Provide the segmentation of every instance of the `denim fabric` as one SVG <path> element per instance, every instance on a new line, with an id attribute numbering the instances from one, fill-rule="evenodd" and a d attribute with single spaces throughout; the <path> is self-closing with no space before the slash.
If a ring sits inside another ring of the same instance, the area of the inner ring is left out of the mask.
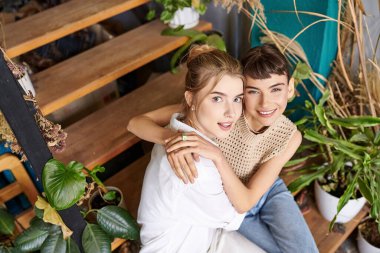
<path id="1" fill-rule="evenodd" d="M 239 230 L 240 233 L 260 247 L 269 253 L 289 252 L 290 253 L 311 253 L 318 252 L 317 247 L 310 231 L 293 197 L 287 188 L 282 179 L 278 178 L 271 187 L 262 197 L 259 201 L 247 214 Z"/>

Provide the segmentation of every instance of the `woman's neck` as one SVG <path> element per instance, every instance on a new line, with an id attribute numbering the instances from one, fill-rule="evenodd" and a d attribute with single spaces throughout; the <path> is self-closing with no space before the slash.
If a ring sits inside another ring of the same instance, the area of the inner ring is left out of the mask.
<path id="1" fill-rule="evenodd" d="M 254 122 L 254 118 L 253 120 L 252 116 L 249 115 L 247 116 L 244 111 L 243 114 L 243 115 L 249 129 L 252 133 L 257 134 L 261 134 L 265 132 L 268 128 L 268 126 L 264 126 L 259 128 L 260 129 L 255 128 L 253 122 Z"/>

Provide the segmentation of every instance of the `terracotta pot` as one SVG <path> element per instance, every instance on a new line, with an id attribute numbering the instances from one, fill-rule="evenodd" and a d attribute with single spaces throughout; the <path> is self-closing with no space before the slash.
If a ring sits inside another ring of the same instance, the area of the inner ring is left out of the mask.
<path id="1" fill-rule="evenodd" d="M 188 29 L 196 26 L 199 22 L 199 14 L 195 9 L 188 7 L 186 7 L 181 10 L 177 10 L 174 15 L 173 19 L 169 22 L 169 27 L 174 28 L 178 27 L 179 26 L 184 25 L 184 29 Z"/>
<path id="2" fill-rule="evenodd" d="M 314 189 L 316 201 L 319 210 L 321 214 L 326 220 L 331 221 L 334 217 L 337 211 L 337 209 L 339 198 L 338 198 L 323 190 L 316 180 L 314 184 Z M 357 215 L 362 208 L 366 202 L 366 198 L 362 197 L 361 198 L 349 200 L 347 204 L 343 207 L 341 211 L 338 215 L 336 221 L 338 223 L 345 223 L 349 221 Z"/>
<path id="3" fill-rule="evenodd" d="M 380 248 L 378 248 L 369 243 L 363 236 L 360 230 L 361 229 L 358 229 L 358 233 L 357 242 L 358 248 L 360 253 L 380 253 Z"/>

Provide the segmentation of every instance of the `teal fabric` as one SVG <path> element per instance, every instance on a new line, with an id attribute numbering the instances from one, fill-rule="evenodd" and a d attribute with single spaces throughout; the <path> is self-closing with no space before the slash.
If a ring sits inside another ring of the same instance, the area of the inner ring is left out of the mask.
<path id="1" fill-rule="evenodd" d="M 277 11 L 294 11 L 294 2 L 298 11 L 304 11 L 320 13 L 335 19 L 337 18 L 338 10 L 338 1 L 334 0 L 306 0 L 301 1 L 291 0 L 262 0 L 265 10 L 265 14 L 267 18 L 267 25 L 270 30 L 282 33 L 291 38 L 292 38 L 305 27 L 314 22 L 324 18 L 299 13 L 299 21 L 295 13 L 282 13 Z M 309 28 L 303 33 L 296 40 L 303 48 L 314 71 L 328 77 L 331 70 L 332 61 L 336 58 L 337 46 L 337 23 L 332 21 L 326 22 L 321 22 Z M 257 26 L 252 30 L 251 39 L 251 46 L 254 47 L 260 45 L 260 38 L 262 34 Z M 297 105 L 304 105 L 304 100 L 308 98 L 302 87 L 298 87 L 302 97 L 296 98 L 287 108 L 293 108 Z M 322 95 L 314 86 L 311 82 L 307 81 L 306 84 L 314 98 L 318 100 Z M 294 120 L 302 116 L 299 112 L 297 116 L 290 117 Z"/>

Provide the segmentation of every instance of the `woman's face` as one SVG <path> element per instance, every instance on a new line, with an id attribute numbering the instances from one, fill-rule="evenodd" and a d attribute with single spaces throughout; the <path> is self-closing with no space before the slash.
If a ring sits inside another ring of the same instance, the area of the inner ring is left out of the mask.
<path id="1" fill-rule="evenodd" d="M 195 128 L 210 138 L 224 138 L 228 136 L 234 125 L 240 116 L 242 112 L 243 82 L 240 78 L 228 75 L 225 75 L 212 89 L 212 79 L 208 85 L 198 92 L 191 100 L 195 110 L 190 112 L 190 118 L 193 122 Z"/>

